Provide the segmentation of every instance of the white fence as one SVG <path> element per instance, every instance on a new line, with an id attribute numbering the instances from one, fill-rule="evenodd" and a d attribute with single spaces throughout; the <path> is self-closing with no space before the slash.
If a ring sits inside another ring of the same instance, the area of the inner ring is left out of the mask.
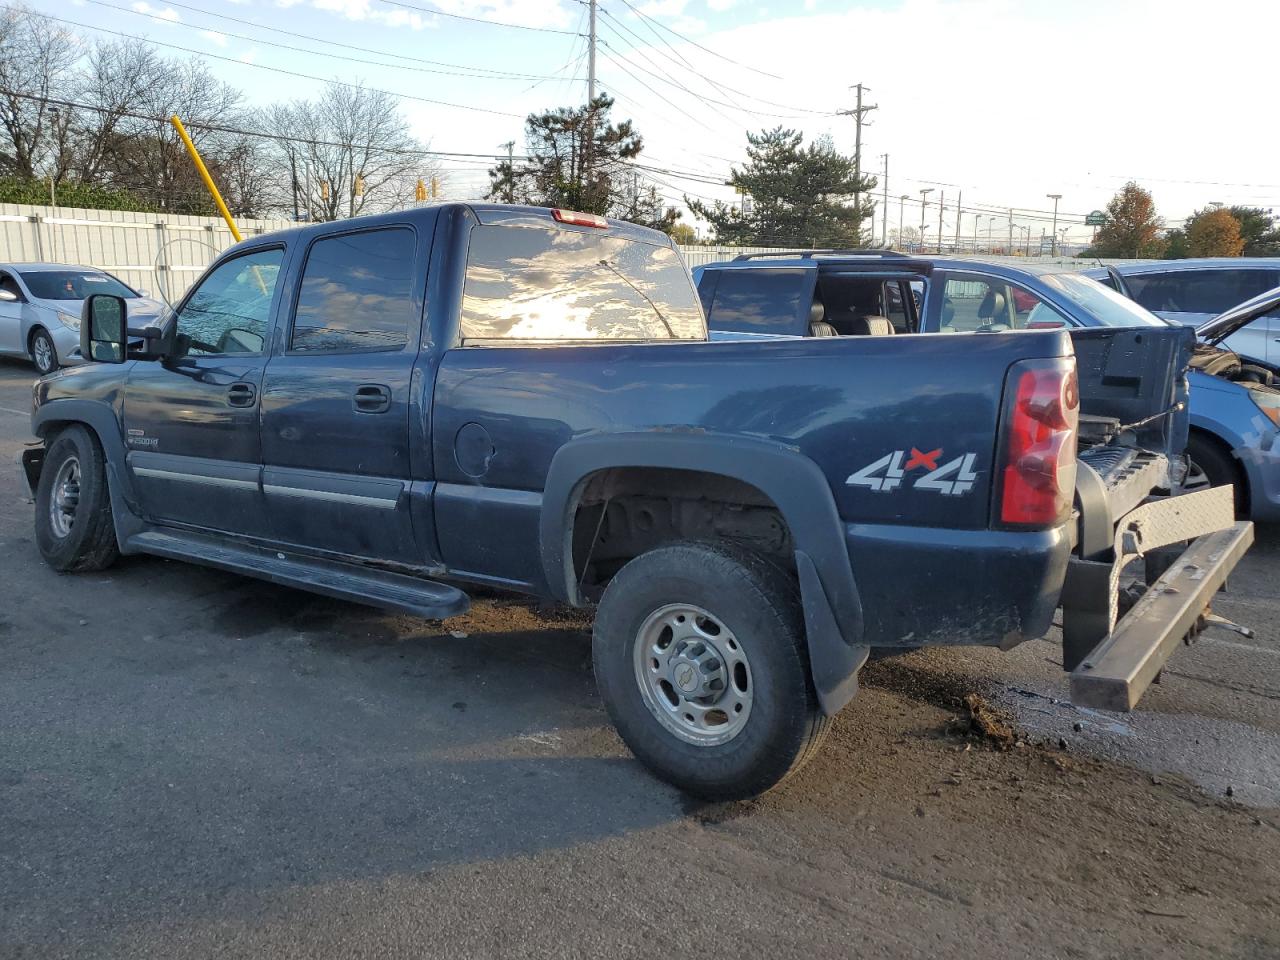
<path id="1" fill-rule="evenodd" d="M 221 218 L 164 214 L 0 204 L 0 262 L 52 261 L 98 267 L 153 295 L 171 302 L 181 296 L 215 256 L 235 242 Z M 788 248 L 709 246 L 681 246 L 681 251 L 690 267 L 727 260 L 744 253 L 780 252 Z M 240 220 L 236 222 L 243 236 L 248 237 L 294 226 L 289 219 Z M 1093 263 L 1045 257 L 985 257 L 1013 262 L 1059 262 L 1082 270 Z"/>

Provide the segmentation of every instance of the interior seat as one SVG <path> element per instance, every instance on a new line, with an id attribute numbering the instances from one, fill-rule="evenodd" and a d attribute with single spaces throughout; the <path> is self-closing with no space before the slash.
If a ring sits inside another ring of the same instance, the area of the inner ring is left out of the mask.
<path id="1" fill-rule="evenodd" d="M 894 335 L 895 331 L 892 323 L 887 317 L 871 315 L 872 316 L 855 316 L 852 322 L 852 334 L 868 336 L 887 336 Z"/>
<path id="2" fill-rule="evenodd" d="M 839 335 L 835 327 L 826 321 L 824 303 L 816 297 L 811 304 L 809 322 L 809 335 L 813 337 L 833 337 Z"/>
<path id="3" fill-rule="evenodd" d="M 986 324 L 993 324 L 998 323 L 1009 324 L 1009 314 L 1007 310 L 1007 301 L 1004 293 L 993 288 L 989 288 L 978 309 L 978 317 Z"/>

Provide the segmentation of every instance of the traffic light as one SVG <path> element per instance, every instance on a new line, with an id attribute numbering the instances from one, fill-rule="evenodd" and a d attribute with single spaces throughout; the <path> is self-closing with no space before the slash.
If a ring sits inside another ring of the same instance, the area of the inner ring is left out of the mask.
<path id="1" fill-rule="evenodd" d="M 431 189 L 430 194 L 432 199 L 437 199 L 439 192 L 438 177 L 433 176 L 431 179 Z"/>
<path id="2" fill-rule="evenodd" d="M 355 178 L 353 192 L 356 197 L 362 197 L 364 193 L 364 184 L 363 175 L 357 174 Z"/>
<path id="3" fill-rule="evenodd" d="M 415 190 L 415 201 L 425 201 L 427 198 L 427 192 L 425 183 L 422 179 L 418 179 Z"/>
<path id="4" fill-rule="evenodd" d="M 322 201 L 328 201 L 330 196 L 330 185 L 328 181 L 321 181 L 320 185 L 321 191 L 321 197 Z"/>

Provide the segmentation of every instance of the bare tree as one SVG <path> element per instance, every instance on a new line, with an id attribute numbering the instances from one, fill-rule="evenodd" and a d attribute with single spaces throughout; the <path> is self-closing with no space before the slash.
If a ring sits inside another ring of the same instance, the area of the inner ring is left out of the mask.
<path id="1" fill-rule="evenodd" d="M 288 188 L 283 206 L 298 205 L 300 215 L 316 220 L 329 220 L 392 209 L 412 199 L 417 180 L 439 175 L 438 167 L 422 155 L 423 146 L 410 134 L 395 97 L 382 91 L 331 82 L 316 101 L 303 100 L 271 108 L 264 116 L 269 129 L 291 139 L 277 141 L 277 183 Z"/>
<path id="2" fill-rule="evenodd" d="M 129 113 L 136 113 L 147 91 L 168 82 L 170 67 L 146 42 L 138 40 L 120 41 L 99 41 L 88 52 L 77 85 L 77 100 L 86 105 L 76 124 L 75 153 L 72 171 L 80 182 L 90 183 L 98 180 L 105 164 L 108 150 L 121 123 Z"/>
<path id="3" fill-rule="evenodd" d="M 0 164 L 8 173 L 26 178 L 50 175 L 58 165 L 59 145 L 66 146 L 70 112 L 49 101 L 65 98 L 74 65 L 79 57 L 79 45 L 74 35 L 37 13 L 21 6 L 0 8 L 0 105 L 0 123 L 6 139 L 0 149 Z"/>

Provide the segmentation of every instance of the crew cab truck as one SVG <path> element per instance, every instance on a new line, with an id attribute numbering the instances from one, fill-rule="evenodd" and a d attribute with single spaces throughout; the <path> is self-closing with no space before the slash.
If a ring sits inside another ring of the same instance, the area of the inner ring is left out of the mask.
<path id="1" fill-rule="evenodd" d="M 1073 509 L 1080 399 L 1072 340 L 1063 330 L 972 338 L 960 352 L 947 337 L 907 337 L 710 343 L 694 285 L 669 237 L 643 228 L 568 211 L 453 203 L 258 236 L 221 255 L 158 327 L 132 328 L 123 300 L 95 295 L 83 305 L 82 354 L 94 362 L 45 377 L 35 385 L 32 424 L 39 441 L 22 458 L 35 495 L 36 543 L 58 571 L 103 570 L 122 552 L 176 558 L 440 620 L 466 611 L 468 583 L 596 607 L 592 656 L 601 697 L 626 744 L 660 777 L 700 797 L 747 798 L 780 783 L 815 751 L 833 715 L 852 697 L 869 650 L 941 643 L 1011 644 L 1046 633 L 1067 585 L 1082 595 L 1096 614 L 1087 640 L 1098 678 L 1123 700 L 1140 693 L 1171 646 L 1191 631 L 1252 536 L 1211 493 L 1141 505 L 1167 464 L 1161 453 L 1100 438 L 1143 477 L 1131 504 L 1098 487 Z M 1110 356 L 1118 377 L 1106 387 L 1128 424 L 1180 403 L 1182 336 L 1176 330 Z M 1147 545 L 1199 536 L 1136 607 L 1117 623 L 1114 564 Z M 1144 655 L 1129 675 L 1113 659 Z M 1068 576 L 1076 561 L 1094 564 L 1085 578 Z"/>

